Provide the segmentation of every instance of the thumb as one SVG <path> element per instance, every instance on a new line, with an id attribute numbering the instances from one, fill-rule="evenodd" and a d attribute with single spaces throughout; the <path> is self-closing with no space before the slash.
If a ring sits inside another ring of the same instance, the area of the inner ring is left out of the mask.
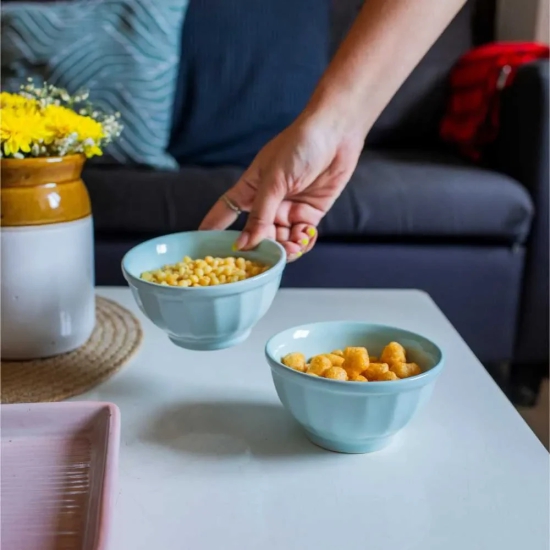
<path id="1" fill-rule="evenodd" d="M 269 177 L 262 178 L 257 187 L 257 192 L 250 211 L 245 228 L 237 240 L 236 245 L 238 249 L 251 249 L 256 247 L 265 239 L 271 236 L 278 209 L 285 197 L 285 186 L 281 182 Z"/>

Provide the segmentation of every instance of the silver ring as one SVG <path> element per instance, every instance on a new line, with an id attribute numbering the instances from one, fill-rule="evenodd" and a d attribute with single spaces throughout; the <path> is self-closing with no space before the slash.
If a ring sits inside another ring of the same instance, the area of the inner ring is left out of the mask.
<path id="1" fill-rule="evenodd" d="M 230 199 L 224 194 L 221 198 L 228 207 L 238 216 L 242 213 L 242 210 Z"/>

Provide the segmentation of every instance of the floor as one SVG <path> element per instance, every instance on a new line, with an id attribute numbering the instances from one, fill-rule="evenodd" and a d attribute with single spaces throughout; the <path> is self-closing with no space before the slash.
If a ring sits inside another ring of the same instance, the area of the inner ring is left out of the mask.
<path id="1" fill-rule="evenodd" d="M 546 448 L 549 449 L 550 430 L 549 391 L 549 380 L 545 379 L 542 383 L 536 406 L 534 407 L 526 408 L 518 407 L 518 410 L 524 419 L 529 425 Z"/>

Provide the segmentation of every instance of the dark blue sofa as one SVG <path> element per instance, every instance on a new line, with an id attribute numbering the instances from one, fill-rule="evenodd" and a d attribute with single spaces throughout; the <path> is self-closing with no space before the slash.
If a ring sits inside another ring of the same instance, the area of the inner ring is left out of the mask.
<path id="1" fill-rule="evenodd" d="M 452 23 L 387 107 L 369 136 L 364 153 L 347 189 L 320 225 L 320 240 L 312 252 L 286 269 L 283 286 L 347 288 L 419 288 L 428 291 L 483 362 L 490 364 L 513 361 L 524 369 L 548 363 L 548 65 L 541 62 L 524 67 L 502 101 L 502 131 L 485 166 L 474 166 L 449 150 L 437 139 L 437 128 L 444 106 L 447 77 L 456 59 L 479 41 L 480 7 L 471 1 Z M 195 229 L 215 199 L 237 180 L 243 168 L 229 165 L 208 167 L 184 164 L 176 174 L 126 167 L 88 167 L 84 176 L 91 195 L 96 227 L 96 269 L 98 285 L 124 284 L 119 266 L 122 255 L 137 242 L 164 233 Z M 357 0 L 335 0 L 332 15 L 333 48 L 338 44 L 361 2 Z M 189 14 L 185 25 L 192 25 L 194 14 Z"/>

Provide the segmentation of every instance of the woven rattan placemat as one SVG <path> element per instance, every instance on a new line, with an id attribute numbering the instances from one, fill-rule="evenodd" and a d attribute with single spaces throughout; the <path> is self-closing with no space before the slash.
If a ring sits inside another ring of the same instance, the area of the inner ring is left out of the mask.
<path id="1" fill-rule="evenodd" d="M 142 339 L 142 331 L 138 320 L 132 313 L 113 301 L 100 297 L 96 297 L 96 325 L 90 339 L 77 350 L 61 355 L 44 359 L 28 361 L 2 361 L 0 365 L 1 371 L 1 400 L 2 404 L 59 401 L 82 393 L 101 383 L 121 369 L 138 349 Z"/>

